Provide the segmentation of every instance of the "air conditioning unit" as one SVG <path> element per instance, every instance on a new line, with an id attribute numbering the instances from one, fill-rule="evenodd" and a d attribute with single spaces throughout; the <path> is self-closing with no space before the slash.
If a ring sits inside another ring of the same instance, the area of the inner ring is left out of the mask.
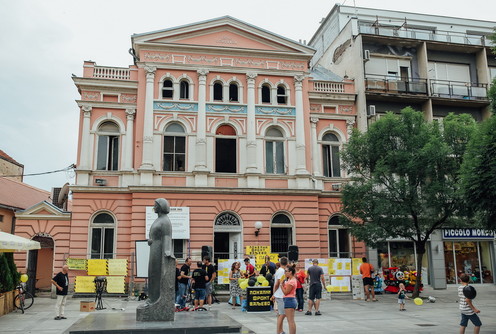
<path id="1" fill-rule="evenodd" d="M 367 115 L 370 116 L 375 116 L 376 114 L 376 109 L 375 105 L 369 105 L 367 112 Z"/>
<path id="2" fill-rule="evenodd" d="M 364 50 L 364 59 L 365 61 L 369 61 L 370 59 L 370 50 Z"/>

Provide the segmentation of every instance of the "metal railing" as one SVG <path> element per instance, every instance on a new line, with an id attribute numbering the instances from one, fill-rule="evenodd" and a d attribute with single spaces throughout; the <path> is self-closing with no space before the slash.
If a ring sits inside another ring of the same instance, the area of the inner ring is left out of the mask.
<path id="1" fill-rule="evenodd" d="M 104 67 L 98 66 L 94 66 L 93 77 L 96 78 L 111 79 L 120 80 L 130 80 L 130 69 L 126 68 Z"/>
<path id="2" fill-rule="evenodd" d="M 431 95 L 435 97 L 440 97 L 460 99 L 477 100 L 487 100 L 487 84 L 444 80 L 430 80 L 431 90 Z"/>
<path id="3" fill-rule="evenodd" d="M 413 78 L 404 78 L 392 76 L 378 75 L 368 75 L 367 73 L 365 81 L 366 90 L 371 91 L 377 91 L 391 93 L 419 94 L 426 95 L 428 94 L 427 87 L 427 79 Z"/>
<path id="4" fill-rule="evenodd" d="M 313 84 L 313 91 L 317 92 L 330 93 L 344 93 L 345 91 L 345 87 L 343 83 L 330 82 L 320 81 L 314 81 Z"/>
<path id="5" fill-rule="evenodd" d="M 438 30 L 434 31 L 411 28 L 410 29 L 404 26 L 392 26 L 377 24 L 366 22 L 359 22 L 358 25 L 360 33 L 392 37 L 396 37 L 432 41 L 452 43 L 483 46 L 494 46 L 494 43 L 484 35 L 469 34 L 458 32 L 444 31 Z"/>

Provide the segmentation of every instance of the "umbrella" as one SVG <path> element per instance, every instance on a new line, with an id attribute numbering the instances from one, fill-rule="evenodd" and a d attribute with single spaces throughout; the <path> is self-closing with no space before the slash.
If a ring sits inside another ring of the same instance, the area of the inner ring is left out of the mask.
<path id="1" fill-rule="evenodd" d="M 40 249 L 41 247 L 39 242 L 31 240 L 11 234 L 3 232 L 0 232 L 0 252 L 6 252 L 23 251 L 27 250 Z"/>

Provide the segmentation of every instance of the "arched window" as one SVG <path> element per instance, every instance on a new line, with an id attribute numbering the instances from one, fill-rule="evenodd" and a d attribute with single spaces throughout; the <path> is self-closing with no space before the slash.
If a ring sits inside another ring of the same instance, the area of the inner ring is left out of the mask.
<path id="1" fill-rule="evenodd" d="M 264 103 L 271 103 L 271 88 L 269 84 L 263 84 L 261 90 L 261 102 Z"/>
<path id="2" fill-rule="evenodd" d="M 173 97 L 173 83 L 171 79 L 166 79 L 163 81 L 162 94 L 162 98 L 165 99 L 172 99 Z"/>
<path id="3" fill-rule="evenodd" d="M 120 135 L 119 128 L 114 122 L 110 121 L 106 121 L 99 126 L 97 136 L 98 134 L 97 162 L 97 170 L 118 170 L 119 152 L 119 139 Z"/>
<path id="4" fill-rule="evenodd" d="M 283 256 L 287 256 L 288 249 L 289 245 L 293 245 L 292 228 L 292 224 L 290 218 L 286 214 L 280 213 L 275 215 L 272 219 L 271 224 L 271 253 L 278 253 Z"/>
<path id="5" fill-rule="evenodd" d="M 185 149 L 186 141 L 185 132 L 183 128 L 179 123 L 173 123 L 169 125 L 165 128 L 164 143 L 163 169 L 163 171 L 185 171 Z"/>
<path id="6" fill-rule="evenodd" d="M 277 103 L 280 104 L 287 104 L 287 96 L 286 87 L 282 85 L 278 85 L 277 88 Z"/>
<path id="7" fill-rule="evenodd" d="M 284 174 L 285 172 L 284 143 L 284 138 L 282 133 L 278 128 L 272 127 L 267 130 L 266 135 L 266 173 L 271 174 Z"/>
<path id="8" fill-rule="evenodd" d="M 324 176 L 329 177 L 341 177 L 341 172 L 339 150 L 340 145 L 338 137 L 334 134 L 328 133 L 323 136 L 322 140 L 323 158 L 323 172 Z"/>
<path id="9" fill-rule="evenodd" d="M 222 125 L 217 129 L 216 134 L 216 146 L 215 171 L 218 172 L 232 173 L 236 173 L 237 169 L 237 150 L 236 131 L 232 126 L 228 125 Z"/>
<path id="10" fill-rule="evenodd" d="M 180 99 L 189 99 L 189 82 L 186 80 L 181 80 L 180 83 Z"/>
<path id="11" fill-rule="evenodd" d="M 229 88 L 229 101 L 232 102 L 239 102 L 238 92 L 239 88 L 237 84 L 235 83 L 230 83 Z"/>
<path id="12" fill-rule="evenodd" d="M 349 235 L 348 230 L 341 225 L 340 221 L 341 217 L 336 215 L 330 218 L 328 224 L 329 234 L 329 257 L 346 258 L 351 257 L 350 246 L 350 239 Z"/>
<path id="13" fill-rule="evenodd" d="M 223 101 L 223 83 L 218 81 L 214 83 L 213 90 L 213 100 L 216 101 Z"/>
<path id="14" fill-rule="evenodd" d="M 92 259 L 108 259 L 113 258 L 114 252 L 114 245 L 115 225 L 114 218 L 108 213 L 98 213 L 93 219 L 91 226 L 91 255 L 90 253 Z"/>

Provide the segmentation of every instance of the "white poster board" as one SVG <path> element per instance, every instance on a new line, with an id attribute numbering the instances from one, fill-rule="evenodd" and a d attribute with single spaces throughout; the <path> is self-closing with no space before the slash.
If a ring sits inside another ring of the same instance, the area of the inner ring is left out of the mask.
<path id="1" fill-rule="evenodd" d="M 328 271 L 329 275 L 347 276 L 351 276 L 352 274 L 352 259 L 350 258 L 330 258 L 328 262 Z"/>
<path id="2" fill-rule="evenodd" d="M 172 239 L 190 239 L 190 207 L 171 207 L 168 216 L 171 222 L 172 226 Z M 149 231 L 153 222 L 158 218 L 157 214 L 153 211 L 153 207 L 146 207 L 145 216 L 146 214 L 146 227 L 145 236 L 148 240 L 149 236 Z"/>
<path id="3" fill-rule="evenodd" d="M 135 241 L 136 265 L 136 278 L 148 278 L 148 268 L 150 248 L 146 240 L 142 241 Z"/>
<path id="4" fill-rule="evenodd" d="M 350 285 L 351 279 L 350 281 L 350 276 L 334 276 L 330 278 L 331 286 L 331 292 L 350 292 Z"/>
<path id="5" fill-rule="evenodd" d="M 241 265 L 240 268 L 241 271 L 244 272 L 246 271 L 246 267 L 244 261 L 241 259 L 218 259 L 217 281 L 217 284 L 229 284 L 229 274 L 231 270 L 232 264 L 236 261 L 240 262 Z M 251 264 L 255 266 L 255 262 Z M 253 259 L 249 262 L 251 263 Z"/>

